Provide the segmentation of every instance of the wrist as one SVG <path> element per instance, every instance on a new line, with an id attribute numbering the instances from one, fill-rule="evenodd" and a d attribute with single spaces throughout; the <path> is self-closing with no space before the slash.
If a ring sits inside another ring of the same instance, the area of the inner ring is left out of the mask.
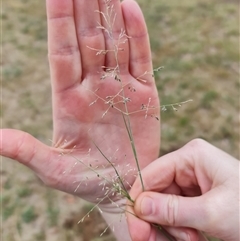
<path id="1" fill-rule="evenodd" d="M 130 234 L 129 234 L 127 222 L 125 214 L 126 204 L 126 200 L 122 199 L 121 200 L 107 204 L 101 204 L 99 207 L 101 211 L 101 213 L 107 224 L 112 231 L 117 240 L 122 241 L 122 240 L 127 241 L 131 241 Z"/>

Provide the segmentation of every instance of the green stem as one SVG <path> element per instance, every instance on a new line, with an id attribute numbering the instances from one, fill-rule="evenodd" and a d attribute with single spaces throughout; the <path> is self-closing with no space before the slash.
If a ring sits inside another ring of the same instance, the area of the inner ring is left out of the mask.
<path id="1" fill-rule="evenodd" d="M 113 164 L 106 156 L 102 151 L 96 144 L 94 141 L 93 142 L 95 146 L 101 154 L 107 161 L 112 167 L 114 170 L 121 185 L 124 190 L 125 197 L 130 200 L 132 200 L 121 178 L 121 177 L 116 168 Z"/>
<path id="2" fill-rule="evenodd" d="M 138 175 L 139 175 L 142 187 L 142 191 L 144 191 L 145 190 L 142 177 L 141 172 L 140 166 L 139 163 L 137 154 L 134 141 L 133 136 L 131 130 L 130 121 L 128 117 L 126 122 L 126 120 L 124 115 L 122 114 L 124 122 L 126 129 L 127 130 L 131 145 L 133 153 L 135 158 L 138 171 Z M 128 124 L 127 122 L 128 120 Z"/>

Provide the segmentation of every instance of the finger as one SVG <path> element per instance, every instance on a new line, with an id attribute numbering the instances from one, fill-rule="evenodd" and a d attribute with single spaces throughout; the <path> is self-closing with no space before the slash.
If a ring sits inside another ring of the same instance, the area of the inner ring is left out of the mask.
<path id="1" fill-rule="evenodd" d="M 157 230 L 155 236 L 156 236 L 155 239 L 151 239 L 154 241 L 175 241 L 174 237 L 169 234 L 165 229 L 163 230 L 162 228 L 161 230 Z M 156 228 L 152 228 L 153 230 Z M 183 241 L 185 240 L 180 240 Z"/>
<path id="2" fill-rule="evenodd" d="M 161 193 L 172 194 L 179 195 L 181 194 L 181 190 L 179 186 L 174 182 L 169 185 L 171 186 L 169 186 L 163 190 L 162 189 Z"/>
<path id="3" fill-rule="evenodd" d="M 165 226 L 166 227 L 162 227 L 166 230 L 167 233 L 166 234 L 165 237 L 162 232 L 163 231 L 158 231 L 157 234 L 157 238 L 153 239 L 154 240 L 163 240 L 163 235 L 164 237 L 165 239 L 168 234 L 169 234 L 174 237 L 178 240 L 184 240 L 189 241 L 188 237 L 192 241 L 198 240 L 198 235 L 196 231 L 196 230 L 188 228 L 171 227 Z M 163 190 L 162 193 L 179 195 L 181 192 L 181 191 L 178 185 L 174 182 L 170 185 L 170 186 Z M 137 229 L 131 226 L 133 226 L 133 222 L 130 217 L 129 225 L 133 232 Z M 144 220 L 137 219 L 139 218 L 133 217 L 137 220 L 134 221 L 137 223 L 137 222 L 141 222 L 140 226 L 141 225 L 145 225 L 142 222 Z M 139 224 L 136 224 L 135 223 L 136 228 Z M 132 212 L 134 212 L 134 209 L 132 209 Z M 146 225 L 149 225 L 146 221 Z M 139 235 L 139 232 L 136 234 Z"/>
<path id="4" fill-rule="evenodd" d="M 167 240 L 186 241 L 207 241 L 207 240 L 202 233 L 194 229 L 178 227 L 163 227 L 164 229 L 164 231 L 158 231 L 156 236 L 157 236 L 156 240 L 162 241 L 162 238 L 164 232 L 164 237 L 168 239 Z"/>
<path id="5" fill-rule="evenodd" d="M 6 129 L 1 129 L 0 148 L 0 155 L 16 160 L 20 163 L 28 167 L 34 171 L 42 180 L 47 181 L 49 186 L 51 186 L 54 178 L 54 170 L 56 173 L 56 166 L 55 160 L 57 155 L 52 148 L 49 147 L 40 142 L 32 136 L 27 133 L 18 130 Z M 64 171 L 64 167 L 62 165 L 58 165 L 58 170 L 60 173 Z"/>
<path id="6" fill-rule="evenodd" d="M 145 191 L 168 192 L 169 188 L 171 192 L 173 188 L 174 190 L 172 191 L 177 191 L 176 195 L 177 194 L 178 194 L 180 190 L 178 190 L 177 183 L 175 186 L 174 175 L 175 169 L 174 165 L 171 165 L 171 161 L 170 159 L 167 166 L 164 161 L 161 161 L 161 157 L 155 161 L 151 163 L 141 171 L 141 175 L 143 180 L 144 188 Z M 131 198 L 134 200 L 138 197 L 141 192 L 142 194 L 142 184 L 140 178 L 138 177 L 132 187 L 130 193 Z"/>
<path id="7" fill-rule="evenodd" d="M 81 55 L 83 74 L 83 78 L 85 78 L 87 74 L 97 74 L 101 69 L 104 64 L 104 55 L 101 54 L 97 55 L 98 51 L 106 50 L 105 49 L 104 37 L 101 29 L 97 28 L 99 22 L 101 22 L 100 15 L 95 11 L 99 11 L 99 6 L 97 0 L 90 0 L 92 1 L 84 0 L 75 0 L 74 3 L 75 16 L 76 28 Z"/>
<path id="8" fill-rule="evenodd" d="M 135 200 L 134 211 L 137 216 L 146 221 L 152 223 L 156 223 L 161 225 L 179 227 L 188 227 L 203 230 L 208 216 L 205 209 L 203 200 L 204 201 L 202 196 L 198 197 L 190 197 L 192 198 L 178 196 L 174 195 L 164 194 L 152 192 L 146 192 L 141 194 L 140 194 L 136 201 Z"/>
<path id="9" fill-rule="evenodd" d="M 128 227 L 130 235 L 133 241 L 148 241 L 152 236 L 152 240 L 155 240 L 153 239 L 156 235 L 156 232 L 153 231 L 150 224 L 140 219 L 135 215 L 133 207 L 133 204 L 129 202 L 127 206 L 126 212 Z"/>
<path id="10" fill-rule="evenodd" d="M 197 139 L 190 142 L 180 149 L 161 157 L 142 170 L 142 177 L 144 181 L 145 190 L 160 192 L 166 188 L 174 182 L 181 188 L 183 194 L 187 196 L 198 196 L 212 189 L 212 182 L 213 178 L 216 178 L 216 174 L 221 176 L 221 180 L 227 180 L 228 176 L 226 173 L 232 172 L 236 166 L 236 161 L 225 153 L 214 147 L 202 140 Z M 131 193 L 132 191 L 135 198 L 140 192 L 140 183 L 138 178 L 132 188 Z M 216 165 L 216 158 L 219 164 L 220 165 L 225 167 L 218 171 L 218 165 Z M 229 160 L 228 164 L 232 161 L 232 165 L 227 165 L 225 160 Z M 224 173 L 225 169 L 229 169 L 229 172 Z M 221 157 L 217 158 L 220 154 Z M 223 155 L 226 159 L 222 158 Z"/>
<path id="11" fill-rule="evenodd" d="M 122 74 L 124 71 L 128 71 L 129 51 L 128 43 L 128 39 L 125 33 L 125 26 L 123 17 L 122 13 L 121 4 L 119 0 L 113 0 L 108 2 L 105 0 L 99 0 L 101 23 L 104 28 L 105 44 L 106 50 L 110 50 L 106 55 L 105 62 L 105 66 L 113 68 L 117 66 L 120 70 Z"/>
<path id="12" fill-rule="evenodd" d="M 199 235 L 198 241 L 208 241 L 208 239 L 202 232 L 198 231 L 198 237 Z"/>
<path id="13" fill-rule="evenodd" d="M 144 181 L 145 191 L 152 191 L 161 192 L 173 185 L 177 188 L 179 187 L 184 195 L 197 196 L 201 194 L 201 192 L 195 172 L 193 164 L 190 159 L 191 153 L 185 152 L 182 148 L 177 151 L 173 152 L 161 157 L 152 163 L 142 170 L 142 177 Z M 140 192 L 140 181 L 141 180 L 137 179 L 133 186 L 132 191 L 135 198 Z"/>
<path id="14" fill-rule="evenodd" d="M 46 3 L 47 8 L 48 26 L 48 50 L 49 54 L 50 68 L 52 83 L 53 91 L 58 92 L 62 91 L 74 85 L 80 81 L 81 75 L 81 63 L 75 27 L 73 5 L 73 0 L 47 0 Z"/>
<path id="15" fill-rule="evenodd" d="M 134 210 L 133 209 L 128 207 L 127 212 L 127 217 L 129 232 L 131 236 L 133 241 L 137 240 L 140 241 L 161 240 L 161 241 L 165 240 L 169 240 L 168 236 L 172 236 L 178 240 L 187 241 L 198 241 L 199 236 L 197 231 L 193 229 L 180 227 L 162 227 L 154 225 L 148 222 L 146 222 L 133 215 L 134 214 Z"/>
<path id="16" fill-rule="evenodd" d="M 127 34 L 130 37 L 129 42 L 129 64 L 130 72 L 134 77 L 143 82 L 148 81 L 146 82 L 152 83 L 153 79 L 150 73 L 152 70 L 152 60 L 150 46 L 148 33 L 144 18 L 140 8 L 136 2 L 132 0 L 125 0 L 122 4 L 122 8 Z M 149 72 L 145 74 L 145 72 Z"/>
<path id="17" fill-rule="evenodd" d="M 168 234 L 169 234 L 177 240 L 186 241 L 199 241 L 199 234 L 197 230 L 189 228 L 181 227 L 174 227 L 164 226 L 163 228 L 165 229 Z"/>

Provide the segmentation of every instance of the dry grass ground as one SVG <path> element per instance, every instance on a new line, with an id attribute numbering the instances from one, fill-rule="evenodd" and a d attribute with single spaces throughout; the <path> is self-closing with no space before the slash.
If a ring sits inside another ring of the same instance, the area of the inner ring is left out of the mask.
<path id="1" fill-rule="evenodd" d="M 170 109 L 162 114 L 162 140 L 161 155 L 180 147 L 193 138 L 201 137 L 239 158 L 239 29 L 239 10 L 238 1 L 231 1 L 183 0 L 177 2 L 173 0 L 139 0 L 145 14 L 150 33 L 154 66 L 166 66 L 156 77 L 157 84 L 162 104 L 172 103 L 189 99 L 194 101 L 184 106 L 176 112 Z M 2 87 L 2 108 L 1 113 L 2 127 L 15 128 L 27 131 L 45 143 L 50 144 L 52 130 L 51 113 L 51 96 L 47 55 L 47 37 L 45 7 L 44 1 L 17 0 L 3 1 L 2 22 L 3 26 Z M 114 240 L 109 233 L 103 238 L 98 237 L 105 226 L 96 212 L 82 227 L 76 224 L 81 218 L 83 210 L 89 209 L 89 205 L 77 198 L 46 188 L 36 176 L 24 167 L 11 160 L 3 159 L 1 174 L 2 182 L 0 188 L 2 192 L 1 198 L 3 223 L 1 233 L 4 241 L 30 241 L 34 240 L 61 241 L 89 241 L 107 241 Z"/>

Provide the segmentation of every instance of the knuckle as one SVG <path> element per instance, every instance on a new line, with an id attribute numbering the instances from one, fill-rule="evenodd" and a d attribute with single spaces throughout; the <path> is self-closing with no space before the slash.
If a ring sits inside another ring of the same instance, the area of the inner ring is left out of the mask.
<path id="1" fill-rule="evenodd" d="M 14 154 L 13 158 L 16 159 L 22 163 L 22 164 L 27 165 L 31 162 L 34 157 L 36 153 L 36 148 L 35 143 L 36 142 L 32 141 L 32 137 L 30 134 L 26 133 L 25 132 L 17 142 L 16 144 L 15 155 Z M 28 147 L 28 151 L 25 151 L 26 144 Z M 31 145 L 27 144 L 30 143 L 31 143 Z"/>
<path id="2" fill-rule="evenodd" d="M 188 153 L 187 158 L 187 159 L 192 160 L 197 160 L 200 154 L 202 156 L 206 154 L 208 149 L 209 149 L 209 144 L 205 140 L 198 138 L 192 140 L 184 146 L 182 150 L 183 152 L 184 153 Z M 185 156 L 186 158 L 186 155 Z"/>
<path id="3" fill-rule="evenodd" d="M 177 223 L 178 210 L 179 202 L 179 198 L 175 195 L 168 195 L 167 202 L 166 201 L 166 206 L 164 214 L 165 217 L 164 218 L 166 222 L 166 225 L 175 226 Z"/>
<path id="4" fill-rule="evenodd" d="M 79 52 L 79 50 L 77 46 L 72 46 L 68 45 L 70 46 L 63 46 L 53 49 L 49 50 L 48 56 L 50 60 L 56 57 L 62 57 L 73 56 L 74 54 L 78 54 Z"/>
<path id="5" fill-rule="evenodd" d="M 191 140 L 186 146 L 192 149 L 198 150 L 199 149 L 205 148 L 206 146 L 207 141 L 206 143 L 206 141 L 200 138 L 196 138 L 196 139 Z"/>

